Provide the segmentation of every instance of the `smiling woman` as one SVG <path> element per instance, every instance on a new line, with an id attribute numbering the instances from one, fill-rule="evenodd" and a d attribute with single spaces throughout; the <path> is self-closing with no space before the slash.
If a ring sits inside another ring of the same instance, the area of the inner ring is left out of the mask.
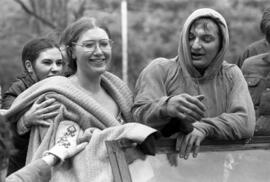
<path id="1" fill-rule="evenodd" d="M 105 107 L 107 111 L 115 117 L 119 119 L 121 115 L 118 107 L 111 95 L 108 91 L 102 84 L 102 76 L 106 71 L 111 61 L 112 45 L 112 41 L 108 29 L 103 26 L 98 26 L 94 18 L 83 18 L 70 25 L 63 33 L 61 40 L 61 44 L 66 45 L 68 64 L 73 74 L 69 78 L 73 84 L 84 90 L 93 96 L 97 102 Z"/>

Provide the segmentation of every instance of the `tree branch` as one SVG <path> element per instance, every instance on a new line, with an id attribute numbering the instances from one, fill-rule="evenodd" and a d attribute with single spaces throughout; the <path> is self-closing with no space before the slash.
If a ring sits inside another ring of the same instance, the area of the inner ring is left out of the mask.
<path id="1" fill-rule="evenodd" d="M 78 9 L 78 10 L 73 12 L 74 14 L 75 19 L 77 19 L 81 17 L 82 15 L 83 17 L 84 12 L 86 8 L 85 9 L 86 1 L 87 0 L 83 0 L 80 5 Z"/>
<path id="2" fill-rule="evenodd" d="M 37 14 L 29 9 L 21 0 L 13 0 L 16 2 L 20 5 L 25 12 L 29 14 L 29 15 L 34 17 L 40 21 L 45 25 L 49 26 L 50 28 L 54 29 L 57 27 L 49 21 L 42 17 Z"/>

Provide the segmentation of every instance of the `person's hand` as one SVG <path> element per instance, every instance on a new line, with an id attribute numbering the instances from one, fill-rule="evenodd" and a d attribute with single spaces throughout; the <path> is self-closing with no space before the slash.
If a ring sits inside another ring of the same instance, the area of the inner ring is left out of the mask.
<path id="1" fill-rule="evenodd" d="M 77 138 L 79 134 L 80 129 L 78 125 L 78 124 L 75 123 L 70 121 L 64 121 L 62 122 L 61 122 L 58 128 L 58 130 L 56 134 L 56 145 L 47 152 L 48 154 L 52 154 L 58 158 L 62 161 L 64 161 L 64 160 L 74 156 L 80 152 L 87 146 L 88 142 L 84 142 L 80 144 L 77 144 Z"/>
<path id="2" fill-rule="evenodd" d="M 58 114 L 58 110 L 60 106 L 60 104 L 54 104 L 56 99 L 52 98 L 45 100 L 45 96 L 43 95 L 36 100 L 31 107 L 25 114 L 23 117 L 24 122 L 26 127 L 30 128 L 31 126 L 36 125 L 48 126 L 51 124 L 47 122 L 46 123 L 46 119 L 52 118 L 56 116 Z"/>
<path id="3" fill-rule="evenodd" d="M 192 132 L 186 135 L 180 134 L 178 135 L 176 145 L 176 150 L 179 151 L 179 157 L 181 158 L 188 159 L 189 156 L 191 152 L 193 152 L 193 156 L 194 158 L 197 157 L 199 151 L 200 145 L 200 144 L 204 139 L 206 136 L 206 134 L 202 132 L 195 128 L 194 128 Z"/>
<path id="4" fill-rule="evenodd" d="M 89 142 L 91 138 L 93 133 L 96 128 L 88 128 L 84 131 L 80 130 L 82 131 L 80 131 L 77 139 L 77 143 Z"/>
<path id="5" fill-rule="evenodd" d="M 167 104 L 167 115 L 171 117 L 175 117 L 180 119 L 183 120 L 191 122 L 192 123 L 201 120 L 202 117 L 204 117 L 204 112 L 206 111 L 206 107 L 205 106 L 201 101 L 205 97 L 202 95 L 197 96 L 193 96 L 186 94 L 179 94 L 181 95 L 177 95 L 170 98 Z"/>
<path id="6" fill-rule="evenodd" d="M 46 153 L 42 159 L 49 165 L 52 166 L 56 165 L 60 161 L 64 161 L 64 160 L 74 156 L 80 152 L 86 147 L 88 143 L 86 142 L 84 142 L 78 145 L 72 146 L 65 147 L 67 146 L 57 144 Z"/>

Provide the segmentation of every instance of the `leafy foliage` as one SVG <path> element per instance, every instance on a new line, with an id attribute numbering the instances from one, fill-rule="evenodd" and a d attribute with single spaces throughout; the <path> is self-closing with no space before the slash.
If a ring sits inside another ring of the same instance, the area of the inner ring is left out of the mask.
<path id="1" fill-rule="evenodd" d="M 230 49 L 226 55 L 226 60 L 233 63 L 237 55 L 241 53 L 248 44 L 262 37 L 259 30 L 259 25 L 262 11 L 265 7 L 270 5 L 270 2 L 263 0 L 218 0 L 139 0 L 128 0 L 128 34 L 129 86 L 133 88 L 139 73 L 151 60 L 157 57 L 173 57 L 177 54 L 178 40 L 179 33 L 185 20 L 191 12 L 198 8 L 207 7 L 215 9 L 225 16 L 230 29 Z M 105 23 L 111 31 L 114 42 L 113 49 L 113 58 L 111 67 L 111 71 L 121 77 L 122 58 L 121 49 L 121 13 L 120 6 L 121 0 L 56 0 L 37 0 L 20 0 L 29 8 L 31 14 L 21 7 L 17 0 L 0 0 L 1 4 L 0 8 L 1 12 L 1 30 L 0 35 L 1 39 L 0 46 L 0 69 L 1 83 L 5 89 L 21 70 L 20 56 L 21 50 L 25 42 L 34 37 L 48 35 L 51 33 L 57 35 L 57 32 L 62 31 L 67 24 L 82 16 L 92 16 Z M 52 27 L 37 17 L 40 17 L 51 23 Z"/>

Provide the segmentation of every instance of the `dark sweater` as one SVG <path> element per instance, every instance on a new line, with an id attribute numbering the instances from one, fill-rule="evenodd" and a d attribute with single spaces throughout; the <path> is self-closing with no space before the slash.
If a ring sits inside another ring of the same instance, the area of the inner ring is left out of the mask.
<path id="1" fill-rule="evenodd" d="M 29 133 L 27 133 L 23 135 L 19 135 L 17 132 L 17 123 L 11 123 L 11 129 L 13 133 L 13 141 L 15 148 L 16 146 L 17 152 L 13 155 L 12 155 L 10 159 L 8 171 L 8 175 L 18 170 L 24 166 L 25 164 L 26 157 L 28 144 L 29 140 Z M 4 94 L 3 97 L 2 109 L 8 109 L 12 104 L 16 97 L 28 88 L 35 83 L 31 77 L 27 74 L 23 74 L 23 75 L 17 77 L 17 79 L 9 88 Z"/>

